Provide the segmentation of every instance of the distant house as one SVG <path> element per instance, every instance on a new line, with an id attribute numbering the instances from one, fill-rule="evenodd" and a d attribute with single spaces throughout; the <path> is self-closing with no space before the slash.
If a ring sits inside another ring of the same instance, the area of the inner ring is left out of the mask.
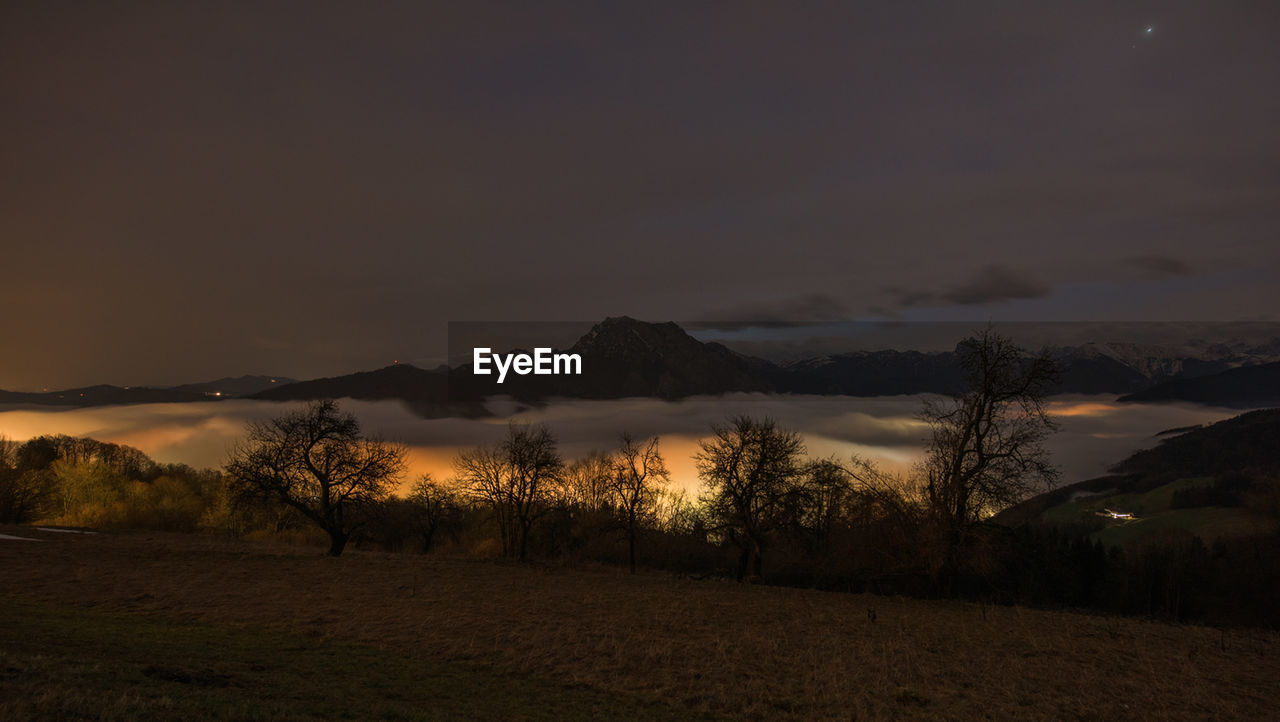
<path id="1" fill-rule="evenodd" d="M 1132 513 L 1114 511 L 1110 509 L 1105 509 L 1102 511 L 1097 512 L 1097 515 L 1114 519 L 1130 519 L 1134 518 Z"/>

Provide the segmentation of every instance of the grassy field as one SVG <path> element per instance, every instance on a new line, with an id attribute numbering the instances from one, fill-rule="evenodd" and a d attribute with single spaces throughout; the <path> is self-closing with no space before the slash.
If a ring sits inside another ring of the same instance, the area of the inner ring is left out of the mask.
<path id="1" fill-rule="evenodd" d="M 310 550 L 192 536 L 138 533 L 71 535 L 0 526 L 0 534 L 40 538 L 36 541 L 0 540 L 0 718 L 137 718 L 675 718 L 728 716 L 758 718 L 1010 718 L 1265 718 L 1280 706 L 1280 633 L 1219 630 L 1065 613 L 763 587 L 593 570 L 354 552 L 334 560 Z"/>
<path id="2" fill-rule="evenodd" d="M 1056 523 L 1072 523 L 1093 518 L 1097 512 L 1107 508 L 1117 511 L 1132 513 L 1139 517 L 1155 515 L 1170 510 L 1173 496 L 1177 491 L 1200 486 L 1212 485 L 1213 478 L 1190 478 L 1177 480 L 1142 493 L 1117 493 L 1087 496 L 1052 507 L 1043 512 L 1043 519 Z"/>
<path id="3" fill-rule="evenodd" d="M 1147 539 L 1158 538 L 1159 533 L 1176 530 L 1195 535 L 1210 542 L 1217 538 L 1251 534 L 1264 534 L 1274 529 L 1274 523 L 1264 518 L 1255 516 L 1240 508 L 1207 507 L 1166 511 L 1127 522 L 1115 522 L 1090 536 L 1109 546 L 1130 546 Z"/>
<path id="4" fill-rule="evenodd" d="M 1099 520 L 1096 513 L 1106 509 L 1134 514 L 1136 519 L 1107 521 L 1106 527 L 1094 533 L 1091 538 L 1101 540 L 1105 545 L 1132 546 L 1153 538 L 1161 538 L 1161 533 L 1179 530 L 1198 536 L 1208 544 L 1220 537 L 1268 533 L 1275 528 L 1275 522 L 1260 516 L 1243 507 L 1204 507 L 1172 509 L 1173 495 L 1181 490 L 1212 485 L 1214 479 L 1205 477 L 1180 479 L 1142 493 L 1114 493 L 1083 497 L 1051 507 L 1042 513 L 1041 518 L 1051 523 L 1066 524 Z"/>
<path id="5" fill-rule="evenodd" d="M 681 719 L 673 710 L 651 700 L 553 684 L 462 664 L 453 664 L 411 655 L 392 655 L 375 645 L 340 641 L 271 630 L 175 621 L 152 615 L 106 612 L 0 595 L 0 691 L 0 719 L 52 718 L 163 719 L 346 719 L 503 718 L 586 719 L 614 718 Z"/>

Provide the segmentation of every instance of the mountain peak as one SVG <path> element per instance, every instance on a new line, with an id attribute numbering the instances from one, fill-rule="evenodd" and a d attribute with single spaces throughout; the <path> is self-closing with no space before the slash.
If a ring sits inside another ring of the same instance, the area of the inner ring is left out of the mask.
<path id="1" fill-rule="evenodd" d="M 643 356 L 656 353 L 664 354 L 677 349 L 688 349 L 703 345 L 673 322 L 651 323 L 622 316 L 608 318 L 597 324 L 574 344 L 571 351 L 619 358 L 627 356 Z"/>

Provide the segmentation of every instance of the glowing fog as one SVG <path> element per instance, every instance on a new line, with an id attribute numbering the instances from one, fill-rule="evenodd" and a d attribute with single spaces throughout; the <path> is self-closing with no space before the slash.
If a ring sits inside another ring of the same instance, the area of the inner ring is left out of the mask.
<path id="1" fill-rule="evenodd" d="M 699 397 L 676 402 L 647 399 L 600 401 L 562 400 L 541 408 L 522 408 L 502 399 L 490 403 L 496 417 L 481 419 L 421 419 L 398 402 L 341 401 L 342 408 L 357 414 L 365 431 L 409 446 L 411 478 L 425 471 L 443 479 L 450 475 L 450 461 L 457 449 L 498 440 L 509 422 L 546 423 L 560 441 L 561 451 L 568 458 L 615 447 L 619 432 L 628 431 L 634 436 L 661 435 L 663 451 L 676 483 L 694 490 L 698 484 L 692 458 L 699 440 L 709 435 L 711 425 L 739 413 L 774 417 L 781 426 L 802 432 L 811 456 L 860 454 L 893 471 L 906 471 L 918 457 L 928 429 L 915 418 L 924 397 L 912 396 L 864 398 L 740 394 L 721 397 Z M 31 407 L 0 410 L 0 435 L 19 441 L 42 434 L 85 436 L 134 446 L 161 462 L 180 462 L 199 467 L 221 466 L 231 443 L 244 433 L 245 422 L 273 417 L 302 404 L 234 400 L 225 402 L 161 404 L 58 410 Z M 1226 419 L 1238 411 L 1203 406 L 1114 404 L 1111 396 L 1054 397 L 1049 406 L 1062 427 L 1048 444 L 1067 484 L 1104 473 L 1107 467 L 1133 451 L 1155 444 L 1160 430 Z"/>

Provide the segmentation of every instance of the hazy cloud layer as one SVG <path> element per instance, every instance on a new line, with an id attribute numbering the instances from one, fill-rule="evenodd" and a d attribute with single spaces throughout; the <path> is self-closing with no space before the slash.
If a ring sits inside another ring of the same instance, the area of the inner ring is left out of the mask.
<path id="1" fill-rule="evenodd" d="M 357 414 L 365 431 L 410 446 L 412 472 L 447 477 L 451 472 L 450 462 L 457 449 L 500 440 L 509 422 L 547 424 L 560 441 L 562 452 L 570 458 L 615 447 L 619 433 L 625 430 L 638 437 L 659 435 L 676 483 L 691 489 L 698 485 L 692 456 L 713 425 L 739 413 L 772 417 L 782 426 L 802 432 L 810 455 L 846 457 L 854 453 L 873 459 L 889 470 L 906 473 L 919 456 L 928 431 L 916 418 L 923 398 L 914 396 L 855 399 L 839 397 L 787 397 L 741 394 L 718 398 L 696 398 L 674 403 L 643 398 L 614 401 L 563 401 L 538 409 L 521 408 L 509 402 L 495 401 L 493 408 L 502 416 L 489 419 L 419 419 L 398 402 L 343 402 L 341 406 Z M 200 466 L 221 466 L 232 443 L 243 434 L 246 421 L 267 419 L 302 405 L 240 401 L 212 404 L 166 404 L 55 411 L 45 409 L 0 410 L 0 434 L 19 441 L 40 434 L 64 433 L 133 445 L 163 462 L 180 462 Z M 1063 427 L 1048 443 L 1066 482 L 1095 477 L 1134 450 L 1156 444 L 1154 434 L 1165 429 L 1220 420 L 1237 414 L 1231 410 L 1179 405 L 1115 405 L 1110 397 L 1057 397 L 1050 406 Z"/>
<path id="2" fill-rule="evenodd" d="M 1193 267 L 1184 260 L 1171 256 L 1156 254 L 1146 254 L 1125 258 L 1124 263 L 1149 278 L 1160 278 L 1186 276 L 1193 273 Z"/>
<path id="3" fill-rule="evenodd" d="M 891 288 L 891 292 L 897 295 L 897 305 L 901 308 L 944 305 L 987 305 L 1011 300 L 1047 297 L 1052 289 L 1027 274 L 1001 265 L 993 264 L 982 268 L 965 280 L 941 292 L 918 290 L 911 291 Z"/>

